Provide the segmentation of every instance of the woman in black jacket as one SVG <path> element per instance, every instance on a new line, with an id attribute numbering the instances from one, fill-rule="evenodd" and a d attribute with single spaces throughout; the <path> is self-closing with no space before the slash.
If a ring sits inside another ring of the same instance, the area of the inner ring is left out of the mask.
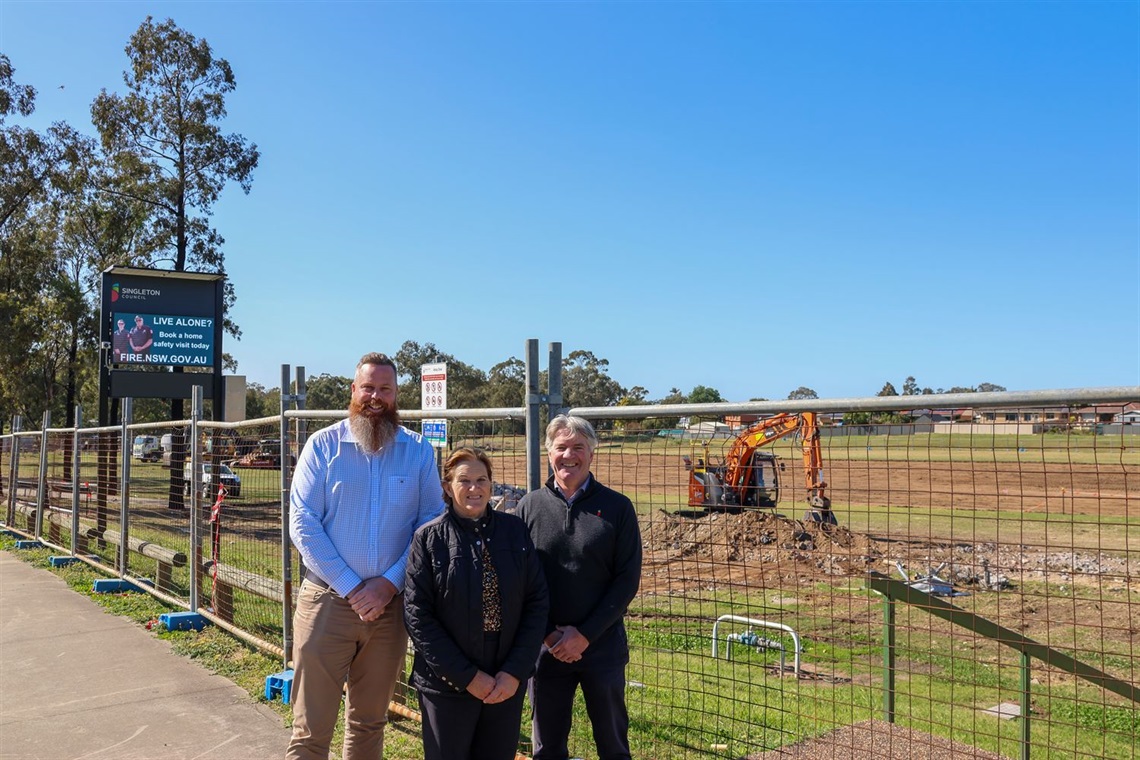
<path id="1" fill-rule="evenodd" d="M 462 447 L 451 454 L 444 465 L 443 488 L 448 510 L 416 531 L 409 553 L 405 591 L 405 623 L 416 650 L 411 681 L 418 691 L 423 719 L 424 760 L 513 760 L 517 750 L 525 682 L 533 672 L 544 631 L 548 609 L 547 587 L 526 526 L 515 516 L 488 508 L 492 490 L 491 462 L 484 452 Z"/>

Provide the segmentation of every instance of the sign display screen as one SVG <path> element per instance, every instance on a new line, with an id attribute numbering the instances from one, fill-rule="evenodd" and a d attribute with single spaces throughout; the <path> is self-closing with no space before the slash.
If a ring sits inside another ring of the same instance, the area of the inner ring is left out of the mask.
<path id="1" fill-rule="evenodd" d="M 141 370 L 145 367 L 195 367 L 220 371 L 222 329 L 221 276 L 207 273 L 153 272 L 127 268 L 112 268 L 104 272 L 103 288 L 104 344 L 108 350 L 107 364 L 125 370 Z"/>
<path id="2" fill-rule="evenodd" d="M 212 367 L 214 360 L 214 317 L 180 315 L 165 315 L 131 312 L 113 312 L 114 329 L 111 342 L 112 362 L 116 364 L 149 364 Z"/>

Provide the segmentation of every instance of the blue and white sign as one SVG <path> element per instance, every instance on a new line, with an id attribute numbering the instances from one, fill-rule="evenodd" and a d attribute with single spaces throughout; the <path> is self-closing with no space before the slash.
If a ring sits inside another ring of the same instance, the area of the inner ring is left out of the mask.
<path id="1" fill-rule="evenodd" d="M 422 433 L 424 438 L 435 448 L 445 448 L 447 444 L 447 419 L 424 419 L 422 422 Z"/>

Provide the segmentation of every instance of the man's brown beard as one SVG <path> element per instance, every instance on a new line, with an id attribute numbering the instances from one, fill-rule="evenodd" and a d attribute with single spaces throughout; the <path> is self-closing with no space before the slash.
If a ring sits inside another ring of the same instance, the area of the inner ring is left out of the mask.
<path id="1" fill-rule="evenodd" d="M 354 437 L 363 450 L 369 454 L 374 454 L 394 439 L 400 422 L 398 411 L 394 406 L 383 405 L 378 409 L 363 404 L 353 398 L 349 408 L 349 425 Z"/>

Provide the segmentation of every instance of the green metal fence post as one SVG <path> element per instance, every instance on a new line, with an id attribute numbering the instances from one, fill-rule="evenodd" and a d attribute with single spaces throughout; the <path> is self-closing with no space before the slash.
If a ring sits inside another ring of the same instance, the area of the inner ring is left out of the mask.
<path id="1" fill-rule="evenodd" d="M 896 670 L 895 655 L 895 602 L 890 596 L 884 596 L 884 615 L 883 674 L 884 690 L 883 701 L 884 719 L 889 723 L 893 723 L 895 715 L 895 674 Z"/>
<path id="2" fill-rule="evenodd" d="M 1021 760 L 1030 760 L 1030 653 L 1023 648 L 1020 652 L 1020 664 L 1021 696 L 1020 700 L 1021 724 Z"/>

